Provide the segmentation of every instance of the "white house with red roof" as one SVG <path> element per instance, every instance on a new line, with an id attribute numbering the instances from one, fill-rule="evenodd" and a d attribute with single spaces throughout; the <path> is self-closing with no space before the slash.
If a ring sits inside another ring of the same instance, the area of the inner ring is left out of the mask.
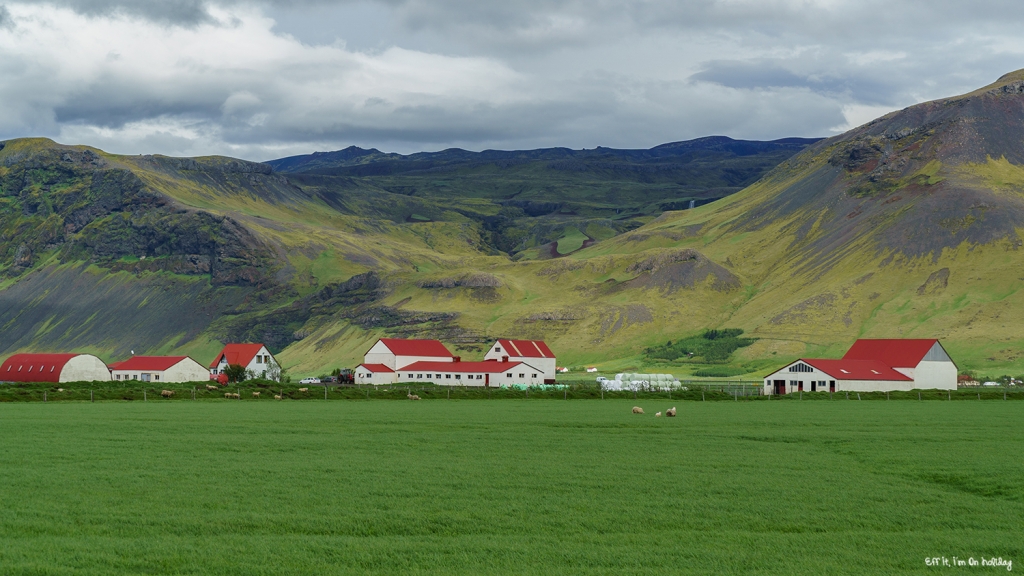
<path id="1" fill-rule="evenodd" d="M 958 369 L 937 339 L 858 339 L 842 359 L 800 359 L 764 377 L 764 394 L 784 394 L 805 391 L 852 391 L 859 392 L 911 390 L 916 389 L 956 389 Z"/>
<path id="2" fill-rule="evenodd" d="M 554 383 L 556 375 L 556 359 L 554 354 L 544 341 L 532 340 L 521 340 L 499 339 L 490 347 L 485 355 L 484 359 L 489 360 L 507 362 L 524 362 L 538 369 L 543 375 L 543 380 Z"/>
<path id="3" fill-rule="evenodd" d="M 113 381 L 126 381 L 130 380 L 146 382 L 165 383 L 199 382 L 209 380 L 209 371 L 196 361 L 188 356 L 133 356 L 126 360 L 113 363 L 108 366 Z"/>
<path id="4" fill-rule="evenodd" d="M 49 382 L 58 383 L 82 381 L 108 381 L 112 379 L 106 365 L 97 357 L 89 354 L 59 353 L 46 354 L 23 353 L 12 355 L 0 365 L 0 382 Z"/>
<path id="5" fill-rule="evenodd" d="M 364 355 L 364 364 L 381 364 L 395 370 L 415 362 L 425 361 L 438 362 L 454 362 L 454 357 L 451 353 L 439 340 L 427 339 L 403 339 L 381 338 Z"/>
<path id="6" fill-rule="evenodd" d="M 257 377 L 280 381 L 280 367 L 267 348 L 260 343 L 248 344 L 231 343 L 226 345 L 209 366 L 210 379 L 214 379 L 225 371 L 229 365 L 241 365 L 250 373 Z"/>
<path id="7" fill-rule="evenodd" d="M 543 384 L 549 378 L 541 368 L 520 358 L 513 359 L 488 357 L 482 362 L 462 362 L 460 357 L 454 356 L 439 340 L 409 340 L 384 338 L 377 341 L 364 356 L 364 362 L 355 369 L 355 383 L 360 384 L 390 384 L 402 381 L 419 382 L 431 382 L 438 385 L 475 386 L 526 385 Z M 554 356 L 543 342 L 528 348 L 526 343 L 531 341 L 514 341 L 520 343 L 522 349 L 536 355 L 531 357 L 543 360 L 550 358 L 550 379 L 554 378 Z M 515 353 L 520 354 L 520 350 L 515 347 Z"/>
<path id="8" fill-rule="evenodd" d="M 452 362 L 456 359 L 440 341 L 431 339 L 403 339 L 381 338 L 364 354 L 364 362 L 356 368 L 355 380 L 356 384 L 390 384 L 398 381 L 396 370 L 417 362 Z"/>

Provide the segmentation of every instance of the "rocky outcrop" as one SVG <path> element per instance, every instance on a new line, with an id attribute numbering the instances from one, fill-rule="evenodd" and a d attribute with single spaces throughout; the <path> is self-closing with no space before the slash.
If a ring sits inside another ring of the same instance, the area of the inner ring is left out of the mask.
<path id="1" fill-rule="evenodd" d="M 680 289 L 689 289 L 707 282 L 712 289 L 724 291 L 736 289 L 741 285 L 739 278 L 725 268 L 713 262 L 694 249 L 675 249 L 660 252 L 636 262 L 626 268 L 626 272 L 637 273 L 636 277 L 618 285 L 617 290 L 626 287 L 640 287 L 657 289 L 670 293 Z"/>

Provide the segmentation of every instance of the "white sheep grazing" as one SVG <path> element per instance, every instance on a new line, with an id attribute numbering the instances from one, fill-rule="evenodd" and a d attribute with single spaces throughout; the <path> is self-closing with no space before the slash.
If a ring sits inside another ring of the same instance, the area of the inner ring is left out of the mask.
<path id="1" fill-rule="evenodd" d="M 660 411 L 655 414 L 655 417 L 661 417 L 662 415 L 662 413 Z"/>
<path id="2" fill-rule="evenodd" d="M 228 392 L 225 392 L 224 395 L 224 397 L 228 399 L 232 398 L 232 394 Z"/>
<path id="3" fill-rule="evenodd" d="M 644 412 L 642 408 L 638 406 L 634 406 L 632 409 L 632 413 L 635 414 L 644 414 Z"/>
<path id="4" fill-rule="evenodd" d="M 258 391 L 253 391 L 252 394 L 253 398 L 259 398 L 260 396 L 260 392 Z"/>
<path id="5" fill-rule="evenodd" d="M 62 388 L 58 388 L 57 391 L 60 392 L 64 392 L 64 389 Z"/>
<path id="6" fill-rule="evenodd" d="M 669 417 L 675 417 L 677 412 L 676 407 L 672 407 L 672 408 L 666 411 L 666 416 Z"/>
<path id="7" fill-rule="evenodd" d="M 162 390 L 161 392 L 161 396 L 167 398 L 171 397 L 174 393 L 173 391 L 167 390 Z"/>
<path id="8" fill-rule="evenodd" d="M 218 389 L 218 387 L 214 385 L 206 385 L 206 389 L 209 391 L 213 391 Z"/>
<path id="9" fill-rule="evenodd" d="M 282 396 L 280 395 L 274 395 L 274 399 L 277 400 L 281 400 L 282 398 Z"/>
<path id="10" fill-rule="evenodd" d="M 238 393 L 233 393 L 232 396 L 233 399 L 240 399 L 240 394 Z"/>
<path id="11" fill-rule="evenodd" d="M 417 395 L 410 395 L 410 399 L 413 400 L 420 400 L 421 398 Z"/>
<path id="12" fill-rule="evenodd" d="M 301 392 L 305 393 L 308 392 L 308 388 L 299 388 L 298 391 Z"/>

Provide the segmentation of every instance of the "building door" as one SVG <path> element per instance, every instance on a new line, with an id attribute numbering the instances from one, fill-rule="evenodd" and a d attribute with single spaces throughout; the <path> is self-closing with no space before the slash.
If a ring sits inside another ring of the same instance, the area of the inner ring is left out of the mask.
<path id="1" fill-rule="evenodd" d="M 804 389 L 803 381 L 799 381 L 798 384 L 798 391 L 802 392 Z"/>
<path id="2" fill-rule="evenodd" d="M 786 389 L 785 380 L 774 380 L 774 393 L 779 395 L 783 395 L 786 393 Z"/>
<path id="3" fill-rule="evenodd" d="M 816 390 L 817 381 L 811 381 L 811 391 L 813 392 L 817 391 Z"/>
<path id="4" fill-rule="evenodd" d="M 833 380 L 829 381 L 829 389 L 830 393 L 834 393 L 835 391 L 835 382 L 836 381 Z"/>

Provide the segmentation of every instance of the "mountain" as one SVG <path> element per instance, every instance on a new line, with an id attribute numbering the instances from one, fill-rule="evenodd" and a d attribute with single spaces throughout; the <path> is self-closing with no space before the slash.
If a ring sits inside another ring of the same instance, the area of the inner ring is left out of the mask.
<path id="1" fill-rule="evenodd" d="M 0 302 L 1 350 L 74 349 L 120 358 L 132 347 L 150 352 L 180 351 L 205 360 L 226 340 L 260 340 L 269 344 L 292 374 L 304 375 L 355 363 L 377 336 L 439 337 L 466 357 L 478 357 L 493 337 L 545 338 L 567 366 L 595 364 L 606 370 L 634 368 L 704 374 L 758 375 L 795 357 L 840 355 L 856 337 L 939 337 L 963 370 L 1023 374 L 1024 244 L 1024 70 L 973 92 L 899 110 L 834 138 L 813 142 L 746 143 L 714 138 L 636 151 L 554 149 L 518 152 L 447 151 L 403 156 L 356 148 L 259 164 L 219 157 L 187 159 L 116 155 L 39 140 L 8 141 L 0 151 Z M 684 354 L 697 335 L 712 328 L 727 336 L 739 347 L 728 360 L 717 345 L 715 359 Z M 675 203 L 718 197 L 716 201 L 674 212 Z"/>
<path id="2" fill-rule="evenodd" d="M 328 159 L 265 164 L 220 157 L 117 156 L 84 146 L 63 146 L 41 138 L 0 142 L 0 324 L 4 329 L 0 351 L 76 349 L 118 359 L 133 350 L 149 353 L 182 352 L 204 360 L 229 340 L 263 340 L 294 370 L 313 371 L 354 362 L 371 339 L 383 334 L 441 336 L 473 351 L 516 319 L 505 314 L 571 319 L 580 311 L 542 312 L 529 302 L 545 289 L 532 286 L 524 270 L 544 270 L 548 261 L 635 228 L 661 214 L 656 202 L 686 193 L 726 195 L 812 142 L 796 139 L 766 144 L 714 138 L 638 151 L 445 152 L 404 157 L 354 149 L 328 154 Z M 312 167 L 358 161 L 371 164 L 373 154 L 397 162 L 433 163 L 445 169 L 450 187 L 406 169 L 400 176 L 423 190 L 393 190 L 375 177 L 313 173 Z M 614 305 L 608 330 L 650 314 L 643 307 Z M 609 170 L 606 175 L 563 169 L 552 160 L 578 157 L 589 166 Z M 645 188 L 643 169 L 662 162 L 673 175 Z M 571 194 L 530 171 L 562 174 L 558 185 L 573 188 Z M 476 184 L 464 183 L 476 170 Z M 516 156 L 538 160 L 518 163 Z"/>

